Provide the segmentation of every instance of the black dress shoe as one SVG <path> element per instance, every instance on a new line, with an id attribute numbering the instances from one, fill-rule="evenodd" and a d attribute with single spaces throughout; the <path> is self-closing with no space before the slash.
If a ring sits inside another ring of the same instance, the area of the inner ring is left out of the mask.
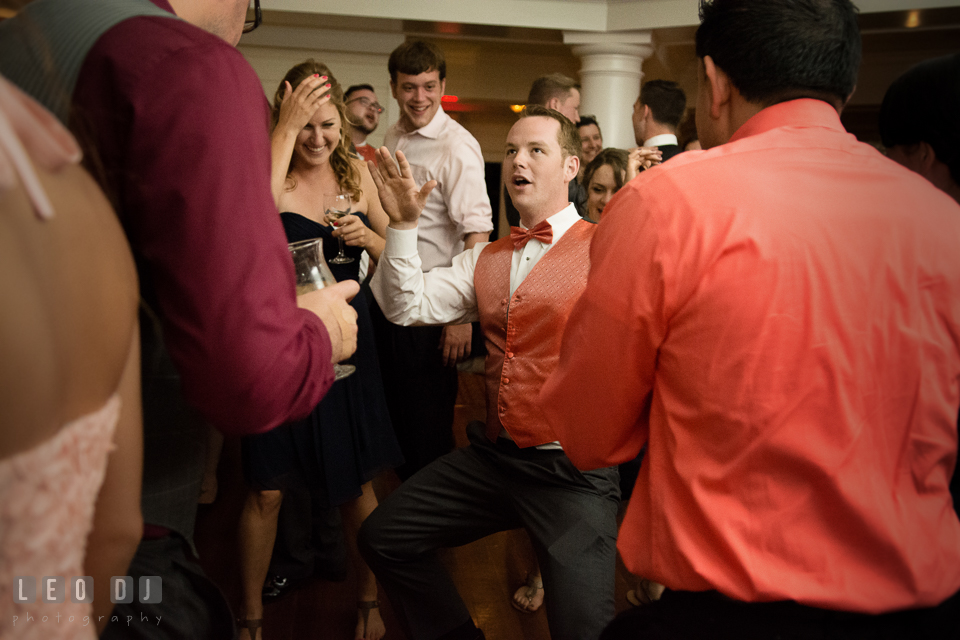
<path id="1" fill-rule="evenodd" d="M 268 578 L 264 584 L 262 592 L 262 601 L 265 603 L 270 603 L 278 601 L 303 584 L 304 579 L 298 579 L 275 575 Z"/>

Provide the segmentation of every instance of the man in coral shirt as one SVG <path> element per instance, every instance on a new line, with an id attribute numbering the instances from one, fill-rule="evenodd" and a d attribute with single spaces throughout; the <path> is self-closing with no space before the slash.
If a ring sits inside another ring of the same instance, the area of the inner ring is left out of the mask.
<path id="1" fill-rule="evenodd" d="M 697 637 L 774 637 L 789 630 L 793 637 L 878 637 L 956 637 L 960 621 L 960 526 L 947 488 L 957 457 L 956 417 L 960 396 L 960 208 L 952 199 L 844 131 L 838 113 L 853 90 L 861 55 L 856 10 L 848 0 L 716 0 L 701 5 L 702 22 L 696 37 L 699 65 L 698 132 L 706 151 L 686 153 L 636 178 L 609 203 L 593 244 L 590 280 L 567 325 L 559 366 L 541 393 L 541 405 L 569 457 L 583 470 L 631 460 L 646 442 L 648 448 L 617 545 L 628 569 L 670 589 L 659 602 L 615 622 L 606 637 Z"/>
<path id="2" fill-rule="evenodd" d="M 399 151 L 400 174 L 389 155 L 382 155 L 377 178 L 380 197 L 391 220 L 386 245 L 371 286 L 386 316 L 395 323 L 433 325 L 479 320 L 486 343 L 487 421 L 468 425 L 469 445 L 439 458 L 408 479 L 367 518 L 359 534 L 359 547 L 415 640 L 474 640 L 482 637 L 437 553 L 441 548 L 462 545 L 499 531 L 524 527 L 530 535 L 542 571 L 551 636 L 556 640 L 594 640 L 614 615 L 615 533 L 619 494 L 616 467 L 579 472 L 567 458 L 547 426 L 537 403 L 537 391 L 556 364 L 566 318 L 587 281 L 589 245 L 597 226 L 582 220 L 568 199 L 568 185 L 579 169 L 580 138 L 574 125 L 559 112 L 532 104 L 508 133 L 503 170 L 504 182 L 519 210 L 524 228 L 515 227 L 508 238 L 478 245 L 454 257 L 452 266 L 422 273 L 417 245 L 419 213 L 435 181 L 430 181 L 419 191 L 405 157 Z"/>

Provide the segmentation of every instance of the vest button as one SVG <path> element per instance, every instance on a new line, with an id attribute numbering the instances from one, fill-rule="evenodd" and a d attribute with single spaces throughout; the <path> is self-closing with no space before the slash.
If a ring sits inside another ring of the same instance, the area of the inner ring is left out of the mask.
<path id="1" fill-rule="evenodd" d="M 509 358 L 513 358 L 514 356 L 513 352 L 507 352 L 506 355 Z"/>
<path id="2" fill-rule="evenodd" d="M 504 384 L 508 384 L 509 382 L 509 378 L 504 378 L 503 381 Z"/>

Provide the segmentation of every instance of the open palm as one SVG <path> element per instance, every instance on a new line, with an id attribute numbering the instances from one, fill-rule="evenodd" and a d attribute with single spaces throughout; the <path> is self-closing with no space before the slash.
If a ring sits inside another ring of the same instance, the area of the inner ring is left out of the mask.
<path id="1" fill-rule="evenodd" d="M 396 151 L 396 163 L 386 148 L 382 147 L 377 152 L 379 156 L 379 164 L 367 163 L 377 187 L 380 201 L 383 208 L 392 222 L 401 223 L 416 223 L 429 195 L 437 185 L 437 180 L 431 180 L 419 188 L 412 176 L 410 165 L 401 151 Z"/>

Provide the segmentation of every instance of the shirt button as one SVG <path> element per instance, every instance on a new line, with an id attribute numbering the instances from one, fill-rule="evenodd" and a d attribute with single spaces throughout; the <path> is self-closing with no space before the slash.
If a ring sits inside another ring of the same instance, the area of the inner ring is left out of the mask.
<path id="1" fill-rule="evenodd" d="M 502 305 L 506 305 L 508 301 L 507 300 L 505 297 L 501 302 Z"/>

